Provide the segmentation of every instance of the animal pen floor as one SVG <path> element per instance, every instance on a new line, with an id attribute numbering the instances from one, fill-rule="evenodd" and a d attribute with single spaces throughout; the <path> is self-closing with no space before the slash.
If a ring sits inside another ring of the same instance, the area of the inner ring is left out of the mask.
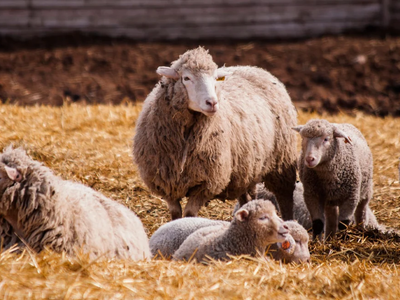
<path id="1" fill-rule="evenodd" d="M 81 182 L 126 205 L 139 215 L 150 236 L 160 226 L 170 220 L 166 203 L 152 195 L 140 179 L 132 159 L 132 140 L 136 120 L 143 100 L 158 78 L 154 71 L 158 65 L 167 65 L 187 49 L 198 46 L 197 42 L 168 44 L 160 43 L 135 43 L 125 40 L 68 36 L 63 38 L 45 39 L 21 43 L 7 39 L 0 40 L 0 98 L 3 102 L 25 104 L 50 104 L 56 106 L 17 106 L 0 103 L 0 149 L 10 144 L 24 147 L 33 158 L 43 162 L 64 178 Z M 144 262 L 92 260 L 83 255 L 73 259 L 47 251 L 37 255 L 25 250 L 21 255 L 7 251 L 0 254 L 0 299 L 266 299 L 398 299 L 400 295 L 400 237 L 395 234 L 382 234 L 351 229 L 346 233 L 341 232 L 335 240 L 325 243 L 310 243 L 311 263 L 284 265 L 267 259 L 244 257 L 236 258 L 229 262 L 213 262 L 207 265 L 159 260 Z M 328 37 L 299 42 L 272 43 L 260 42 L 201 43 L 209 48 L 219 65 L 250 64 L 267 68 L 286 84 L 299 111 L 298 123 L 303 124 L 311 118 L 325 117 L 330 121 L 352 123 L 363 132 L 371 148 L 374 159 L 374 198 L 370 204 L 380 223 L 400 230 L 400 188 L 398 176 L 398 158 L 400 154 L 400 120 L 394 117 L 400 115 L 400 37 L 370 38 L 359 37 Z M 234 202 L 222 202 L 215 200 L 199 212 L 201 216 L 214 219 L 230 220 Z M 83 105 L 98 103 L 117 103 L 118 105 Z M 304 112 L 301 108 L 310 108 L 313 112 Z M 347 112 L 331 115 L 325 112 Z"/>
<path id="2" fill-rule="evenodd" d="M 243 257 L 227 263 L 217 262 L 205 265 L 157 260 L 146 262 L 90 260 L 84 256 L 73 259 L 46 251 L 38 255 L 27 252 L 15 255 L 4 251 L 0 256 L 0 299 L 29 299 L 121 299 L 127 298 L 144 299 L 264 299 L 268 296 L 274 299 L 314 299 L 319 298 L 394 299 L 400 296 L 400 237 L 395 235 L 385 235 L 374 232 L 362 232 L 352 228 L 348 234 L 341 233 L 335 241 L 324 244 L 316 243 L 311 244 L 311 262 L 297 265 L 285 265 L 266 259 Z M 168 209 L 164 201 L 152 195 L 140 179 L 132 159 L 131 150 L 135 124 L 141 105 L 95 106 L 84 106 L 73 104 L 60 107 L 23 107 L 8 105 L 0 105 L 0 149 L 11 144 L 24 147 L 33 158 L 43 162 L 64 178 L 79 181 L 126 205 L 139 215 L 150 235 L 161 225 L 169 221 Z M 399 214 L 400 192 L 397 167 L 400 150 L 400 125 L 398 119 L 391 117 L 382 118 L 361 114 L 328 116 L 299 112 L 299 123 L 305 123 L 309 118 L 326 117 L 329 121 L 354 123 L 364 133 L 373 152 L 375 195 L 371 205 L 381 223 L 396 228 L 400 228 Z M 215 200 L 208 207 L 201 210 L 201 216 L 216 219 L 230 220 L 234 202 L 222 202 Z"/>

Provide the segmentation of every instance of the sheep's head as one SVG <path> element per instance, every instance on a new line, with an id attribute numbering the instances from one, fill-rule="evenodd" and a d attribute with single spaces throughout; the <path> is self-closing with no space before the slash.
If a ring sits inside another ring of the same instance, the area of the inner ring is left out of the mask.
<path id="1" fill-rule="evenodd" d="M 247 230 L 251 230 L 255 235 L 265 246 L 273 243 L 285 241 L 289 232 L 288 228 L 282 220 L 277 215 L 275 206 L 269 200 L 253 200 L 242 206 L 235 214 L 235 222 L 238 224 L 246 224 Z"/>
<path id="2" fill-rule="evenodd" d="M 331 144 L 335 143 L 337 138 L 344 138 L 346 143 L 352 144 L 351 138 L 346 133 L 339 129 L 333 124 L 325 120 L 320 120 L 314 119 L 309 121 L 304 125 L 299 126 L 292 128 L 296 131 L 299 132 L 302 138 L 302 149 L 304 156 L 304 164 L 309 168 L 314 168 L 320 164 L 320 163 L 328 161 L 333 154 L 334 150 Z"/>
<path id="3" fill-rule="evenodd" d="M 309 248 L 308 250 L 309 237 L 308 233 L 301 225 L 294 221 L 286 221 L 285 224 L 289 229 L 289 233 L 288 237 L 286 241 L 282 243 L 277 243 L 279 253 L 278 254 L 279 258 L 287 263 L 294 262 L 298 263 L 303 262 L 309 261 L 310 257 Z"/>
<path id="4" fill-rule="evenodd" d="M 20 172 L 15 168 L 9 167 L 6 165 L 2 163 L 0 163 L 0 195 L 2 195 L 6 189 L 12 185 L 16 182 L 20 182 L 22 180 L 22 176 Z"/>
<path id="5" fill-rule="evenodd" d="M 223 80 L 227 73 L 224 69 L 218 69 L 211 56 L 204 48 L 199 47 L 185 53 L 176 61 L 172 63 L 171 67 L 160 66 L 157 70 L 158 74 L 174 80 L 181 83 L 185 87 L 188 98 L 188 108 L 194 111 L 200 112 L 208 116 L 213 116 L 218 110 L 219 104 L 219 100 L 216 93 L 217 80 Z"/>

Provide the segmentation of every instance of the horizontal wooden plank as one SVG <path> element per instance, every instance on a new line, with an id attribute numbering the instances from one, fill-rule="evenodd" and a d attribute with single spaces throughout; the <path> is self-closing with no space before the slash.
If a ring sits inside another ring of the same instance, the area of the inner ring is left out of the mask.
<path id="1" fill-rule="evenodd" d="M 7 9 L 0 9 L 0 26 L 25 26 L 25 27 L 29 26 L 30 16 L 30 12 L 29 10 Z"/>
<path id="2" fill-rule="evenodd" d="M 29 0 L 0 0 L 0 9 L 4 7 L 9 8 L 28 8 L 29 6 Z"/>
<path id="3" fill-rule="evenodd" d="M 26 10 L 0 10 L 0 24 L 12 26 L 28 25 L 34 27 L 39 27 L 79 29 L 86 27 L 136 27 L 171 26 L 179 25 L 184 26 L 218 25 L 222 26 L 235 24 L 278 23 L 292 22 L 297 23 L 303 23 L 319 21 L 364 21 L 380 20 L 380 6 L 375 4 L 367 5 L 347 5 L 317 6 L 312 9 L 304 6 L 295 7 L 291 6 L 269 7 L 243 7 L 239 9 L 230 7 L 226 8 L 202 8 L 177 8 L 153 9 L 145 8 L 132 10 L 120 9 L 87 9 L 77 10 L 73 9 L 53 10 L 35 10 L 30 13 Z"/>
<path id="4" fill-rule="evenodd" d="M 151 7 L 155 6 L 160 7 L 170 7 L 179 5 L 188 7 L 193 6 L 226 6 L 249 5 L 292 5 L 306 4 L 304 3 L 315 5 L 346 3 L 344 4 L 357 4 L 380 3 L 380 0 L 302 0 L 262 0 L 264 1 L 256 0 L 167 0 L 91 0 L 30 0 L 32 7 L 41 8 L 46 7 L 50 8 L 55 7 L 100 7 L 104 6 L 111 7 L 116 7 L 120 6 L 127 7 Z"/>
<path id="5" fill-rule="evenodd" d="M 80 31 L 88 33 L 95 33 L 113 36 L 127 36 L 135 39 L 152 40 L 171 40 L 184 38 L 189 39 L 228 38 L 232 39 L 263 38 L 298 38 L 316 36 L 329 33 L 336 34 L 351 29 L 362 29 L 368 25 L 378 25 L 378 23 L 364 22 L 355 22 L 350 21 L 346 22 L 318 22 L 302 24 L 295 23 L 277 24 L 271 24 L 227 25 L 222 28 L 219 26 L 209 26 L 185 27 L 179 26 L 164 28 L 166 27 L 131 28 L 133 27 L 107 28 L 86 28 Z M 29 37 L 37 35 L 44 35 L 50 33 L 55 33 L 68 32 L 67 28 L 54 28 L 50 30 L 44 27 L 39 28 L 0 28 L 1 34 L 9 34 Z"/>

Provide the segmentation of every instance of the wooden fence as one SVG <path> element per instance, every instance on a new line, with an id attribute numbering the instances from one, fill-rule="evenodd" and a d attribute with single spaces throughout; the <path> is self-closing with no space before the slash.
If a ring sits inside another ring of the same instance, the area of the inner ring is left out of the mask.
<path id="1" fill-rule="evenodd" d="M 74 31 L 90 32 L 116 36 L 127 36 L 138 39 L 167 40 L 182 38 L 196 39 L 201 38 L 289 38 L 314 36 L 326 33 L 339 33 L 347 30 L 362 29 L 368 26 L 400 27 L 400 0 L 206 0 L 0 0 L 0 34 L 8 34 L 26 36 L 41 34 Z"/>

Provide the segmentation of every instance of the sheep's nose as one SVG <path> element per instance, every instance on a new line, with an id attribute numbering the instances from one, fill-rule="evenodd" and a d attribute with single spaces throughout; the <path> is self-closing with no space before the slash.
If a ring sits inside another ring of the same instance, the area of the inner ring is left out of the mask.
<path id="1" fill-rule="evenodd" d="M 311 156 L 307 156 L 309 157 L 306 157 L 306 162 L 310 164 L 315 161 L 315 157 Z"/>
<path id="2" fill-rule="evenodd" d="M 217 109 L 218 102 L 217 100 L 213 98 L 208 98 L 210 99 L 206 99 L 206 105 L 210 107 L 213 111 Z"/>

